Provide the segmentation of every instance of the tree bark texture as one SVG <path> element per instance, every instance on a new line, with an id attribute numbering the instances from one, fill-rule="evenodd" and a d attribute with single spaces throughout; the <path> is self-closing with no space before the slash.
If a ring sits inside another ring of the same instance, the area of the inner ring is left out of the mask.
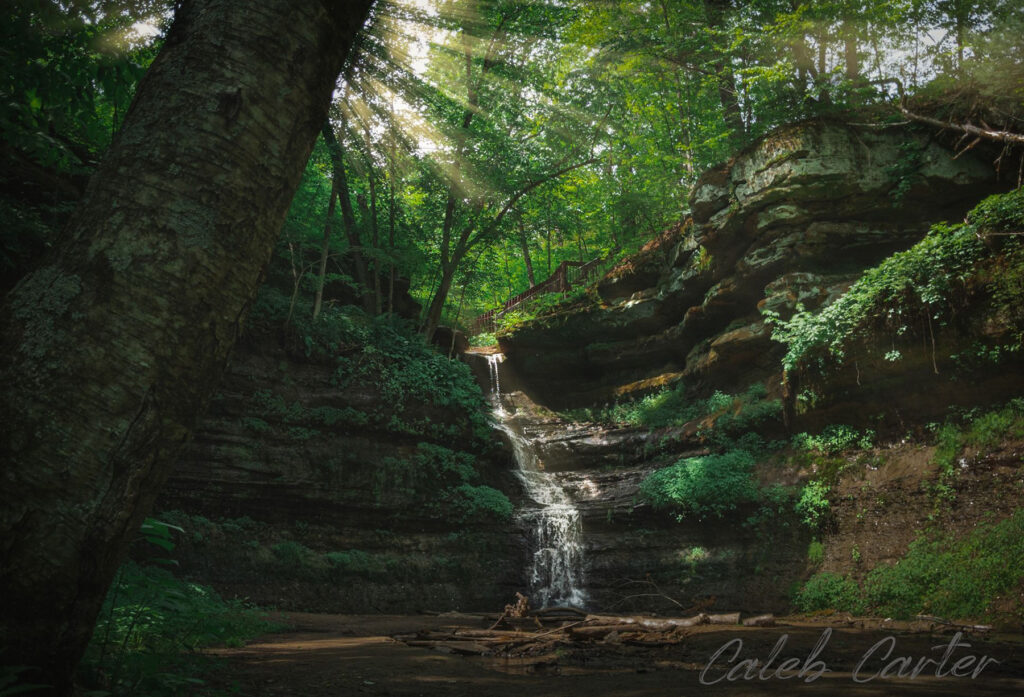
<path id="1" fill-rule="evenodd" d="M 179 448 L 187 441 L 222 372 L 267 263 L 354 36 L 364 21 L 372 0 L 242 3 L 231 0 L 184 0 L 160 54 L 140 84 L 125 121 L 52 256 L 11 290 L 0 309 L 4 362 L 0 369 L 0 421 L 5 425 L 0 440 L 0 598 L 3 604 L 3 662 L 39 668 L 32 680 L 52 684 L 51 694 L 66 694 L 114 572 L 153 501 Z"/>

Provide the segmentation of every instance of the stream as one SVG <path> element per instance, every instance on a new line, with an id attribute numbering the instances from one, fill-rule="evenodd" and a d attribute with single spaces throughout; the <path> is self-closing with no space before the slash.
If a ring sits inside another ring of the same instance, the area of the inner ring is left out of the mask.
<path id="1" fill-rule="evenodd" d="M 553 473 L 547 471 L 527 433 L 528 417 L 515 408 L 506 406 L 500 383 L 500 364 L 505 360 L 502 353 L 487 356 L 491 385 L 491 396 L 496 427 L 507 435 L 512 446 L 516 464 L 516 472 L 531 503 L 517 512 L 516 520 L 528 533 L 531 563 L 528 576 L 531 605 L 535 607 L 566 606 L 587 607 L 588 597 L 583 587 L 583 560 L 580 513 Z"/>

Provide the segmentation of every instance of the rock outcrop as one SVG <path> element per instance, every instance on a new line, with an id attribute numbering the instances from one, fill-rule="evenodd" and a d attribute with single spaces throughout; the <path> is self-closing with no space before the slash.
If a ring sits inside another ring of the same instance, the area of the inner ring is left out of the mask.
<path id="1" fill-rule="evenodd" d="M 519 495 L 509 456 L 498 441 L 481 440 L 482 409 L 472 420 L 458 408 L 410 398 L 400 411 L 380 390 L 365 383 L 339 385 L 332 363 L 282 351 L 275 343 L 250 341 L 239 347 L 219 392 L 164 489 L 157 506 L 158 515 L 186 529 L 176 552 L 184 574 L 226 593 L 283 609 L 340 612 L 399 612 L 498 609 L 523 586 L 523 542 L 507 520 L 472 496 Z"/>
<path id="2" fill-rule="evenodd" d="M 1001 188 L 989 163 L 968 153 L 959 158 L 924 134 L 903 127 L 873 128 L 816 122 L 790 126 L 773 133 L 700 178 L 690 197 L 692 220 L 666 233 L 608 274 L 597 286 L 602 300 L 521 326 L 498 337 L 502 348 L 536 400 L 554 408 L 594 405 L 634 397 L 682 380 L 697 391 L 742 388 L 756 381 L 779 381 L 782 346 L 772 341 L 761 310 L 770 309 L 787 318 L 798 304 L 811 310 L 837 298 L 864 269 L 920 240 L 933 222 L 959 219 L 985 195 Z"/>

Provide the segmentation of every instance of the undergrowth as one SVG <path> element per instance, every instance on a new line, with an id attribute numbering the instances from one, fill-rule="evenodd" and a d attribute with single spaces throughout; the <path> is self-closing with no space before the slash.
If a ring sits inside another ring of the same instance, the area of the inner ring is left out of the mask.
<path id="1" fill-rule="evenodd" d="M 829 572 L 821 572 L 812 577 L 797 594 L 795 601 L 798 608 L 806 612 L 831 609 L 859 614 L 870 612 L 903 619 L 926 613 L 952 619 L 990 619 L 993 601 L 1017 588 L 1024 576 L 1024 509 L 1018 509 L 1014 514 L 1002 521 L 980 525 L 964 537 L 957 539 L 951 533 L 941 532 L 916 539 L 902 558 L 893 564 L 882 564 L 868 573 L 863 582 Z"/>
<path id="2" fill-rule="evenodd" d="M 329 306 L 314 320 L 305 312 L 294 313 L 285 332 L 288 341 L 296 342 L 310 359 L 332 362 L 334 367 L 331 383 L 340 390 L 378 394 L 375 406 L 366 410 L 325 408 L 309 410 L 296 403 L 287 403 L 275 395 L 256 393 L 257 400 L 266 412 L 284 418 L 294 425 L 344 425 L 375 428 L 446 440 L 467 432 L 481 445 L 490 440 L 486 401 L 467 364 L 440 354 L 430 346 L 409 322 L 394 316 L 370 316 L 355 306 Z M 288 307 L 288 297 L 272 287 L 264 285 L 255 303 L 250 321 L 255 331 L 267 331 L 282 324 Z M 413 416 L 414 406 L 426 405 L 455 414 L 457 418 L 442 421 Z"/>
<path id="3" fill-rule="evenodd" d="M 499 490 L 478 483 L 479 473 L 474 467 L 475 457 L 471 454 L 428 443 L 420 442 L 412 458 L 382 458 L 374 472 L 374 496 L 378 501 L 385 495 L 403 495 L 413 500 L 426 497 L 424 505 L 438 516 L 462 523 L 495 521 L 509 521 L 514 508 L 507 496 Z"/>
<path id="4" fill-rule="evenodd" d="M 754 383 L 744 393 L 733 395 L 717 391 L 711 397 L 695 399 L 687 394 L 684 385 L 664 389 L 639 399 L 599 408 L 587 408 L 565 411 L 560 415 L 567 420 L 629 425 L 656 428 L 671 426 L 681 426 L 687 423 L 714 416 L 714 428 L 719 432 L 738 433 L 755 429 L 781 418 L 781 401 L 767 398 L 767 390 L 763 384 Z"/>
<path id="5" fill-rule="evenodd" d="M 201 676 L 210 668 L 211 659 L 200 654 L 198 650 L 211 645 L 240 646 L 252 637 L 276 628 L 263 614 L 239 601 L 226 601 L 210 588 L 180 579 L 158 563 L 142 564 L 129 561 L 121 566 L 107 595 L 85 655 L 79 669 L 79 682 L 97 695 L 161 697 L 165 695 L 198 694 L 205 692 L 205 682 Z M 144 538 L 165 551 L 174 549 L 170 531 L 174 526 L 148 519 L 143 528 Z"/>

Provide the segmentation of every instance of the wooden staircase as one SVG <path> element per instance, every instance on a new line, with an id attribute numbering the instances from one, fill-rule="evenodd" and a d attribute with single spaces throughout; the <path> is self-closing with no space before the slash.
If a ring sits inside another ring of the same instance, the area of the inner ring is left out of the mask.
<path id="1" fill-rule="evenodd" d="M 587 262 L 573 261 L 563 261 L 550 277 L 519 294 L 512 297 L 501 306 L 484 313 L 471 321 L 468 326 L 468 332 L 470 336 L 486 332 L 491 333 L 496 331 L 498 320 L 508 312 L 520 308 L 526 308 L 539 300 L 540 295 L 552 293 L 568 293 L 572 288 L 588 284 L 601 270 L 605 259 L 600 257 Z"/>

